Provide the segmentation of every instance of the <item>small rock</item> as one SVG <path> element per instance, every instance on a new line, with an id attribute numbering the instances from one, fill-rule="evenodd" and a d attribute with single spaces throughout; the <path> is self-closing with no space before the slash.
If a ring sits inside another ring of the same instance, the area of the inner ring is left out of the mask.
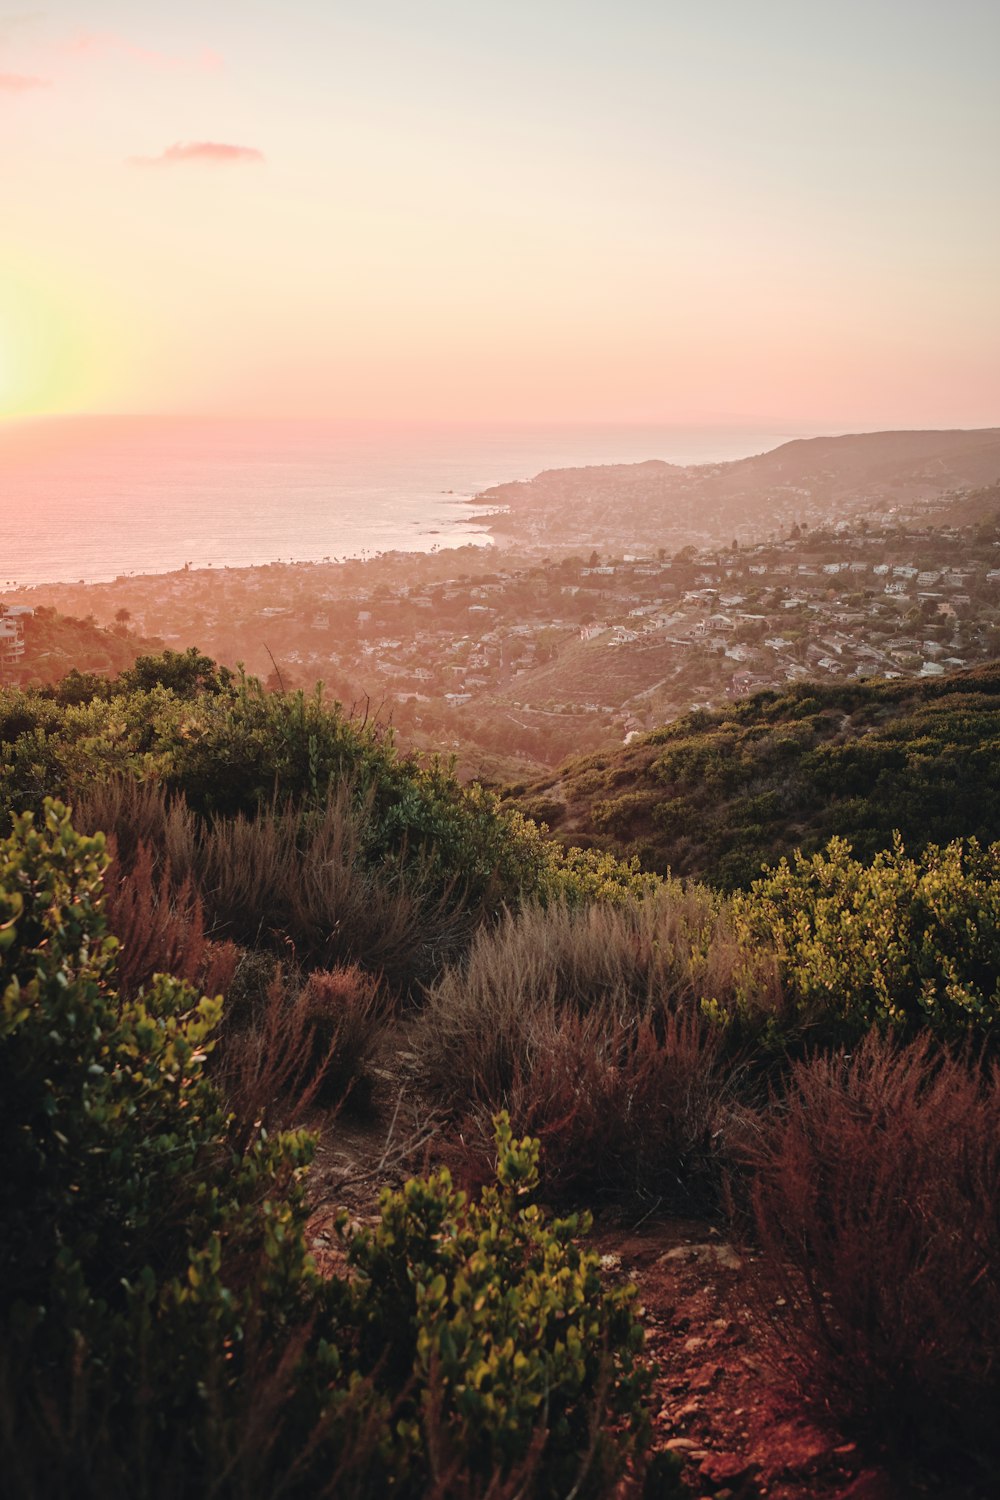
<path id="1" fill-rule="evenodd" d="M 700 1475 L 716 1489 L 742 1486 L 759 1472 L 758 1465 L 737 1454 L 724 1452 L 710 1454 L 701 1464 L 699 1470 Z"/>
<path id="2" fill-rule="evenodd" d="M 731 1245 L 724 1243 L 718 1244 L 698 1244 L 677 1246 L 664 1253 L 657 1263 L 685 1261 L 692 1262 L 714 1262 L 723 1268 L 736 1271 L 742 1268 L 742 1261 Z"/>
<path id="3" fill-rule="evenodd" d="M 785 1459 L 780 1471 L 786 1476 L 795 1477 L 822 1468 L 832 1458 L 832 1445 L 829 1437 L 820 1430 L 804 1424 L 792 1423 L 775 1430 L 772 1439 L 777 1451 L 783 1451 Z"/>
<path id="4" fill-rule="evenodd" d="M 621 1257 L 613 1252 L 600 1256 L 600 1266 L 603 1271 L 613 1271 L 621 1269 Z"/>
<path id="5" fill-rule="evenodd" d="M 690 1390 L 697 1392 L 706 1392 L 710 1390 L 717 1380 L 723 1373 L 724 1367 L 720 1365 L 704 1367 L 689 1383 Z"/>
<path id="6" fill-rule="evenodd" d="M 668 1440 L 664 1446 L 667 1451 L 682 1453 L 688 1453 L 699 1448 L 699 1444 L 695 1440 L 682 1437 L 676 1437 Z"/>
<path id="7" fill-rule="evenodd" d="M 683 1346 L 684 1352 L 688 1353 L 692 1353 L 703 1347 L 706 1341 L 703 1337 L 697 1336 L 692 1336 L 686 1340 Z"/>
<path id="8" fill-rule="evenodd" d="M 728 1270 L 737 1271 L 741 1270 L 743 1263 L 741 1257 L 737 1255 L 733 1247 L 727 1244 L 721 1244 L 713 1247 L 716 1259 L 719 1265 Z"/>

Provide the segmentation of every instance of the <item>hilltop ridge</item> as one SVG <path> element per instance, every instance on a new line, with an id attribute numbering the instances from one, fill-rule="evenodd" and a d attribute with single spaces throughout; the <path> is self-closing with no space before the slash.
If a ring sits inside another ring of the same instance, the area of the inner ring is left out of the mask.
<path id="1" fill-rule="evenodd" d="M 586 546 L 703 545 L 753 537 L 804 520 L 814 526 L 869 512 L 932 507 L 952 490 L 991 484 L 1000 478 L 1000 428 L 927 431 L 892 431 L 794 439 L 768 452 L 726 462 L 681 466 L 660 461 L 545 471 L 529 481 L 495 486 L 479 494 L 472 504 L 499 509 L 482 517 L 499 540 L 551 549 Z"/>

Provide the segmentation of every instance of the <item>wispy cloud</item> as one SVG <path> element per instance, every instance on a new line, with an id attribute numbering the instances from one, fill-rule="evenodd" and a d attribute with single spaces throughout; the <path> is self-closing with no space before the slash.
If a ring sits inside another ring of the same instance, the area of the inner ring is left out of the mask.
<path id="1" fill-rule="evenodd" d="M 0 73 L 0 92 L 11 93 L 22 93 L 44 88 L 49 86 L 50 81 L 37 76 L 12 73 Z"/>
<path id="2" fill-rule="evenodd" d="M 159 70 L 216 72 L 222 68 L 222 57 L 210 48 L 191 54 L 174 54 L 137 45 L 113 33 L 99 32 L 79 32 L 65 46 L 63 50 L 77 57 L 117 55 L 144 66 Z"/>
<path id="3" fill-rule="evenodd" d="M 174 143 L 158 156 L 130 158 L 130 165 L 150 167 L 205 163 L 217 164 L 262 163 L 265 159 L 263 153 L 255 148 L 241 145 L 213 142 Z"/>

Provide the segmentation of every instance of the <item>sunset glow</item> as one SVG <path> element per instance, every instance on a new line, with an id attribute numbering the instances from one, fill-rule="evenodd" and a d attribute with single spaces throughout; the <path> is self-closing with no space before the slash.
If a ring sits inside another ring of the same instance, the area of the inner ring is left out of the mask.
<path id="1" fill-rule="evenodd" d="M 0 114 L 5 270 L 0 290 L 0 414 L 97 411 L 445 420 L 700 421 L 739 418 L 868 425 L 987 425 L 1000 413 L 1000 196 L 983 171 L 1000 144 L 994 64 L 1000 42 L 1000 10 L 977 1 L 802 6 L 779 0 L 752 7 L 516 0 L 507 5 L 377 0 L 372 5 L 178 3 L 137 7 L 122 0 L 56 0 L 0 22 Z"/>

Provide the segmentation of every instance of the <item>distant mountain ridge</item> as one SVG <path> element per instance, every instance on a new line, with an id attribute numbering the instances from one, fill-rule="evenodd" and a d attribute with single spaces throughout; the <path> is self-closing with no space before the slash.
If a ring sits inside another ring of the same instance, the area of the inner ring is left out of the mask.
<path id="1" fill-rule="evenodd" d="M 654 459 L 642 463 L 544 471 L 532 480 L 495 486 L 476 497 L 475 503 L 503 508 L 489 522 L 499 538 L 564 547 L 587 545 L 647 545 L 658 540 L 665 546 L 724 541 L 735 535 L 748 539 L 801 520 L 818 524 L 868 511 L 928 504 L 955 491 L 994 484 L 1000 477 L 1000 431 L 1000 427 L 974 430 L 892 431 L 793 440 L 763 454 L 722 463 L 681 466 Z"/>

